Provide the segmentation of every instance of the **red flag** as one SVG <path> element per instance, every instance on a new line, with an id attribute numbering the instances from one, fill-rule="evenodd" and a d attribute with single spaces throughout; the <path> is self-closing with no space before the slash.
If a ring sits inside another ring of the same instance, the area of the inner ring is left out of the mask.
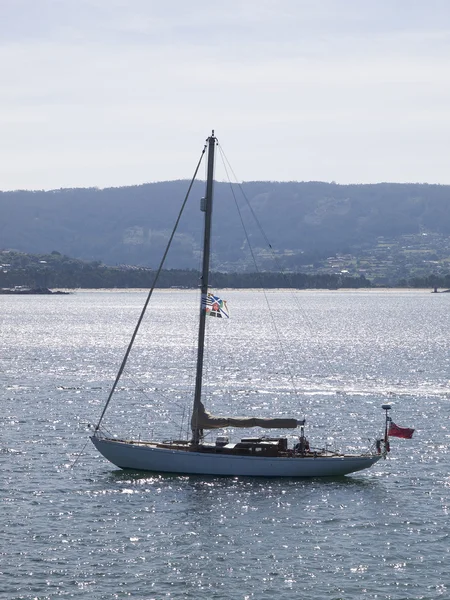
<path id="1" fill-rule="evenodd" d="M 390 421 L 389 426 L 388 435 L 394 437 L 402 438 L 407 439 L 411 439 L 415 430 L 416 429 L 410 428 L 406 428 L 397 426 L 393 421 Z"/>

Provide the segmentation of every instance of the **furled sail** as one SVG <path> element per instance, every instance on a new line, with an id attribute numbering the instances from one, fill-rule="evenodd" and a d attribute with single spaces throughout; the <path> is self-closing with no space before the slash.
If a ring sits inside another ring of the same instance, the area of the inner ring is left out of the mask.
<path id="1" fill-rule="evenodd" d="M 291 418 L 270 418 L 214 416 L 206 410 L 202 402 L 200 402 L 197 411 L 194 412 L 191 424 L 193 429 L 214 429 L 228 427 L 252 427 L 275 428 L 292 429 L 298 426 L 304 425 L 305 421 Z"/>

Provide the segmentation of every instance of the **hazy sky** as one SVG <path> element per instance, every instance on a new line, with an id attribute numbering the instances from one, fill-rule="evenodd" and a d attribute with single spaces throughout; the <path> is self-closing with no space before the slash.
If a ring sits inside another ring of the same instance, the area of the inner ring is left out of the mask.
<path id="1" fill-rule="evenodd" d="M 0 190 L 94 186 L 105 187 L 190 177 L 206 137 L 213 127 L 239 180 L 314 180 L 348 182 L 408 181 L 450 184 L 450 0 L 24 0 L 0 0 Z"/>

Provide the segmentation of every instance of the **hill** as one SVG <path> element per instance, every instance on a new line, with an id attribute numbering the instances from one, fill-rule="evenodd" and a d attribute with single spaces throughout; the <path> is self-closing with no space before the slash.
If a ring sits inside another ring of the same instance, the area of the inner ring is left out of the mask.
<path id="1" fill-rule="evenodd" d="M 447 260 L 445 240 L 450 233 L 450 186 L 419 184 L 404 184 L 342 185 L 319 182 L 245 182 L 241 187 L 252 208 L 284 267 L 298 271 L 322 267 L 327 256 L 350 255 L 358 260 L 380 250 L 380 239 L 388 249 L 393 246 L 401 250 L 416 236 L 428 234 L 432 245 L 425 249 L 429 259 Z M 103 189 L 65 189 L 49 191 L 22 191 L 0 192 L 0 249 L 13 249 L 23 252 L 49 254 L 55 249 L 63 254 L 90 261 L 97 260 L 109 265 L 128 264 L 154 268 L 158 263 L 187 189 L 187 181 L 172 181 L 127 187 Z M 215 220 L 212 268 L 218 271 L 243 271 L 251 269 L 249 255 L 242 252 L 247 242 L 228 184 L 218 182 L 216 186 Z M 199 199 L 204 193 L 204 182 L 196 182 L 191 198 L 181 222 L 167 263 L 168 268 L 187 269 L 198 268 L 202 224 L 198 217 Z M 266 268 L 267 246 L 254 227 L 248 230 L 251 241 L 262 268 Z M 237 196 L 243 221 L 249 224 L 250 210 L 238 192 Z"/>

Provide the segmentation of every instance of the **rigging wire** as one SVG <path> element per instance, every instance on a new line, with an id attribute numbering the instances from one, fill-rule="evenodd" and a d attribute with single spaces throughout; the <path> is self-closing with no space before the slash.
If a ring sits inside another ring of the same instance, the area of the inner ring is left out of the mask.
<path id="1" fill-rule="evenodd" d="M 151 404 L 155 404 L 154 398 L 149 395 L 144 389 L 140 389 L 142 382 L 136 380 L 127 372 L 126 378 L 132 382 L 135 386 L 136 390 L 140 394 Z M 159 388 L 158 391 L 154 390 L 153 389 L 153 393 L 160 396 L 160 400 L 166 401 L 169 399 L 169 395 Z M 185 406 L 176 402 L 172 398 L 172 404 L 182 411 L 185 411 Z M 177 427 L 179 427 L 179 423 L 172 419 L 172 423 Z M 178 390 L 177 394 L 178 392 L 180 395 L 183 390 Z"/>
<path id="2" fill-rule="evenodd" d="M 261 234 L 270 250 L 273 260 L 282 276 L 286 280 L 287 288 L 291 291 L 293 299 L 306 324 L 311 336 L 314 337 L 314 331 L 311 320 L 308 316 L 299 302 L 297 296 L 293 293 L 294 287 L 293 282 L 288 273 L 284 271 L 270 241 L 261 225 L 259 220 L 252 207 L 248 198 L 243 189 L 242 185 L 238 180 L 234 171 L 220 144 L 219 145 L 219 149 L 224 165 L 230 187 L 232 188 L 232 184 L 228 175 L 227 164 L 241 193 Z M 326 352 L 322 349 L 322 354 L 325 359 L 329 361 L 329 357 Z"/>
<path id="3" fill-rule="evenodd" d="M 202 397 L 205 398 L 210 392 L 211 374 L 212 370 L 211 366 L 210 337 L 211 322 L 206 319 L 205 324 L 204 349 L 204 354 L 202 378 Z M 212 248 L 213 248 L 211 241 L 210 260 L 210 274 L 212 264 L 214 264 L 214 260 Z M 214 153 L 214 162 L 213 173 L 216 173 L 217 153 Z M 205 181 L 207 178 L 207 164 L 205 161 Z M 215 286 L 211 286 L 211 278 L 209 279 L 208 291 Z M 201 261 L 199 261 L 199 270 L 201 274 Z M 205 438 L 210 432 L 207 431 L 204 435 Z M 218 141 L 216 137 L 216 143 L 218 147 L 219 145 Z M 205 221 L 203 231 L 206 226 Z M 212 222 L 211 229 L 214 226 Z M 211 235 L 211 239 L 213 239 L 213 235 Z"/>
<path id="4" fill-rule="evenodd" d="M 179 213 L 171 234 L 166 248 L 157 271 L 155 275 L 153 283 L 148 295 L 129 344 L 126 351 L 117 375 L 107 400 L 95 429 L 94 434 L 98 431 L 101 423 L 123 372 L 136 337 L 144 317 L 148 305 L 156 285 L 158 279 L 161 272 L 181 218 L 199 169 L 207 147 L 205 143 L 193 176 L 190 183 Z"/>
<path id="5" fill-rule="evenodd" d="M 195 393 L 196 373 L 197 345 L 197 340 L 195 336 L 192 336 L 190 346 L 190 354 L 192 362 L 192 369 L 188 371 L 190 375 L 189 382 L 189 389 L 191 393 L 191 397 L 193 398 Z M 199 278 L 195 297 L 197 306 L 201 304 L 201 283 L 202 261 L 202 254 L 199 250 L 197 258 L 197 271 L 199 274 Z M 189 415 L 186 420 L 186 427 L 185 431 L 186 439 L 189 435 L 191 430 L 191 421 Z M 205 161 L 205 182 L 207 178 L 207 161 Z M 198 329 L 200 316 L 198 313 L 196 324 L 196 328 Z M 207 386 L 207 377 L 204 378 L 205 384 Z M 207 337 L 205 337 L 206 345 L 208 342 Z M 208 324 L 205 331 L 208 332 Z M 208 357 L 208 352 L 206 352 L 206 357 Z M 190 414 L 188 409 L 188 415 Z"/>
<path id="6" fill-rule="evenodd" d="M 193 364 L 185 367 L 187 373 L 188 381 L 187 385 L 175 390 L 170 390 L 170 394 L 166 391 L 160 388 L 151 388 L 152 395 L 145 389 L 145 385 L 140 379 L 136 379 L 126 367 L 122 375 L 122 382 L 126 377 L 126 380 L 134 384 L 137 393 L 144 397 L 148 402 L 152 412 L 153 423 L 157 422 L 154 417 L 163 405 L 167 405 L 170 400 L 171 405 L 179 409 L 181 417 L 181 423 L 178 419 L 179 417 L 178 413 L 169 413 L 168 419 L 175 429 L 183 429 L 185 417 L 187 410 L 187 398 L 191 398 L 193 394 L 195 375 L 195 368 Z M 192 341 L 189 346 L 189 353 L 192 363 L 194 363 L 196 346 L 193 336 Z M 179 403 L 173 399 L 173 392 L 179 395 Z M 186 435 L 188 435 L 189 423 L 189 419 L 186 425 Z M 116 392 L 121 391 L 127 388 L 116 388 Z"/>
<path id="7" fill-rule="evenodd" d="M 78 454 L 76 458 L 70 466 L 70 469 L 73 469 L 77 463 L 78 461 L 84 453 L 86 447 L 89 441 L 89 438 L 88 438 L 85 443 L 82 449 Z"/>
<path id="8" fill-rule="evenodd" d="M 241 210 L 234 191 L 229 175 L 226 162 L 224 159 L 226 158 L 220 145 L 219 146 L 219 151 L 223 161 L 223 165 L 233 197 L 239 217 L 246 239 L 261 286 L 272 323 L 284 360 L 292 386 L 297 395 L 299 394 L 299 390 L 297 390 L 292 371 L 289 366 L 286 353 L 280 338 L 281 338 L 272 309 L 268 300 L 267 293 L 262 284 L 262 280 L 261 273 L 258 266 L 252 245 L 250 241 L 249 235 L 243 219 Z M 256 216 L 250 206 L 250 209 L 267 243 L 273 252 L 273 249 L 259 223 L 256 218 Z M 244 196 L 248 203 L 248 199 Z"/>

